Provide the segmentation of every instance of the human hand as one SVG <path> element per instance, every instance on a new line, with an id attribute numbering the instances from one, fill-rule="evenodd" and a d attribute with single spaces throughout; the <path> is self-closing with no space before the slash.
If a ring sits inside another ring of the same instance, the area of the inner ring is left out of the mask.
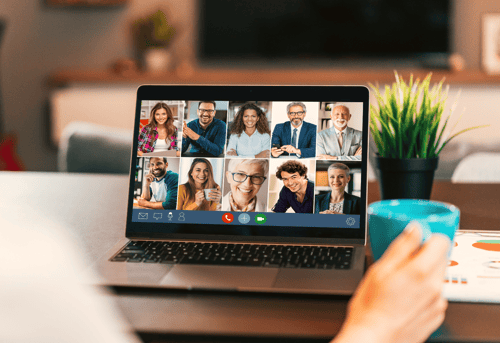
<path id="1" fill-rule="evenodd" d="M 205 199 L 204 192 L 205 191 L 201 190 L 197 192 L 196 191 L 195 198 L 195 203 L 199 208 Z"/>
<path id="2" fill-rule="evenodd" d="M 149 185 L 153 182 L 155 177 L 154 176 L 152 173 L 149 173 L 145 175 L 145 179 L 144 179 L 147 185 Z"/>
<path id="3" fill-rule="evenodd" d="M 183 138 L 187 138 L 187 136 L 186 132 L 187 126 L 186 122 L 183 122 L 182 136 Z"/>
<path id="4" fill-rule="evenodd" d="M 317 156 L 318 159 L 327 160 L 336 160 L 337 158 L 336 156 L 332 156 L 327 154 L 321 154 Z"/>
<path id="5" fill-rule="evenodd" d="M 271 155 L 276 158 L 277 157 L 283 154 L 284 152 L 283 150 L 276 148 L 272 148 L 271 151 Z"/>
<path id="6" fill-rule="evenodd" d="M 225 153 L 227 154 L 225 155 L 230 156 L 238 156 L 236 151 L 235 149 L 231 149 Z"/>
<path id="7" fill-rule="evenodd" d="M 447 261 L 447 254 L 450 247 L 450 241 L 446 236 L 438 234 L 433 235 L 426 243 L 421 246 L 421 230 L 418 224 L 410 223 L 405 231 L 394 240 L 385 253 L 368 271 L 349 303 L 347 318 L 341 331 L 333 342 L 352 342 L 356 341 L 385 342 L 422 342 L 434 331 L 440 326 L 444 319 L 447 306 L 447 300 L 443 298 L 441 294 Z"/>
<path id="8" fill-rule="evenodd" d="M 255 154 L 255 158 L 269 158 L 270 152 L 269 150 L 265 150 L 261 152 L 256 155 Z"/>
<path id="9" fill-rule="evenodd" d="M 137 202 L 139 206 L 143 207 L 147 207 L 147 206 L 149 202 L 149 201 L 146 200 L 142 198 L 137 198 Z"/>
<path id="10" fill-rule="evenodd" d="M 140 150 L 138 150 L 137 155 L 139 156 L 143 156 L 143 152 Z"/>
<path id="11" fill-rule="evenodd" d="M 362 147 L 360 146 L 356 151 L 354 155 L 355 156 L 362 155 Z"/>
<path id="12" fill-rule="evenodd" d="M 321 214 L 344 214 L 342 213 L 331 210 L 327 210 L 319 212 Z"/>
<path id="13" fill-rule="evenodd" d="M 195 132 L 186 125 L 184 121 L 183 132 L 183 137 L 184 135 L 184 134 L 191 139 L 195 141 L 199 139 L 200 135 Z"/>
<path id="14" fill-rule="evenodd" d="M 295 154 L 299 153 L 300 150 L 296 148 L 291 145 L 283 145 L 285 146 L 281 146 L 281 150 L 283 150 L 289 153 L 290 154 Z"/>
<path id="15" fill-rule="evenodd" d="M 219 203 L 222 196 L 221 190 L 219 185 L 216 190 L 213 190 L 209 192 L 209 195 L 207 200 L 212 201 Z"/>
<path id="16" fill-rule="evenodd" d="M 181 152 L 182 151 L 178 150 L 176 152 L 176 157 L 181 157 Z"/>

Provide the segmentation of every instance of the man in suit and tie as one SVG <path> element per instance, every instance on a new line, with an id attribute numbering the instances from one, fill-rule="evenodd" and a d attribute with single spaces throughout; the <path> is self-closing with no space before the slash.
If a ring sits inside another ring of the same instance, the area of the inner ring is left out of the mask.
<path id="1" fill-rule="evenodd" d="M 351 118 L 351 115 L 348 107 L 341 104 L 336 106 L 332 109 L 331 116 L 333 127 L 319 132 L 318 137 L 318 150 L 317 148 L 318 159 L 341 160 L 361 160 L 362 150 L 362 132 L 358 130 L 348 127 L 348 123 Z"/>
<path id="2" fill-rule="evenodd" d="M 306 105 L 300 102 L 293 102 L 287 105 L 287 114 L 290 121 L 283 123 L 277 124 L 274 129 L 272 135 L 272 145 L 271 154 L 274 158 L 281 156 L 294 156 L 300 158 L 310 158 L 315 156 L 316 136 L 316 125 L 309 123 L 303 121 L 306 115 Z"/>

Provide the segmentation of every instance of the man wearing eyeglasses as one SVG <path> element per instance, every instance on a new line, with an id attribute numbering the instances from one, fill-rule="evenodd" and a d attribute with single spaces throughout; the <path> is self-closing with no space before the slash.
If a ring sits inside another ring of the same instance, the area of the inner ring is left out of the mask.
<path id="1" fill-rule="evenodd" d="M 272 135 L 272 144 L 271 155 L 276 158 L 284 156 L 293 156 L 299 158 L 310 158 L 315 156 L 316 144 L 316 125 L 304 121 L 306 114 L 306 106 L 301 102 L 293 102 L 287 105 L 287 115 L 290 120 L 284 123 L 277 124 L 274 129 Z"/>
<path id="2" fill-rule="evenodd" d="M 266 180 L 270 162 L 266 159 L 227 159 L 228 169 L 226 173 L 227 184 L 230 184 L 230 191 L 222 198 L 222 211 L 250 212 L 266 212 L 267 187 L 263 187 L 263 192 L 260 192 L 262 185 Z"/>
<path id="3" fill-rule="evenodd" d="M 280 180 L 282 180 L 284 185 L 280 192 L 278 200 L 272 209 L 273 212 L 284 213 L 291 207 L 295 213 L 313 213 L 314 183 L 308 180 L 307 175 L 308 168 L 300 162 L 295 160 L 290 160 L 279 166 L 276 172 L 276 177 Z"/>
<path id="4" fill-rule="evenodd" d="M 348 107 L 342 104 L 338 104 L 332 109 L 331 118 L 333 125 L 332 127 L 321 131 L 318 135 L 318 159 L 339 160 L 361 160 L 362 152 L 362 132 L 347 126 L 352 116 Z"/>
<path id="5" fill-rule="evenodd" d="M 187 151 L 191 157 L 192 156 L 209 157 L 217 157 L 223 153 L 226 136 L 226 124 L 221 120 L 214 118 L 216 113 L 216 105 L 215 101 L 200 101 L 197 109 L 198 118 L 186 124 L 186 122 L 183 123 L 182 142 L 182 152 L 185 157 Z"/>

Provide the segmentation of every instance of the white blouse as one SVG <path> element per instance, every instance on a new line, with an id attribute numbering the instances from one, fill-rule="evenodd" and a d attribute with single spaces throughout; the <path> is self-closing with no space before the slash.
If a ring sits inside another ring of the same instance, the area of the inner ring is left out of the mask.
<path id="1" fill-rule="evenodd" d="M 163 139 L 157 139 L 154 150 L 155 152 L 158 151 L 165 151 L 169 150 L 169 144 Z M 170 141 L 169 139 L 168 141 Z"/>
<path id="2" fill-rule="evenodd" d="M 256 131 L 249 137 L 243 130 L 239 138 L 237 134 L 232 134 L 229 139 L 227 150 L 234 149 L 240 157 L 253 157 L 261 152 L 266 150 L 270 150 L 270 135 L 266 133 L 262 134 Z"/>
<path id="3" fill-rule="evenodd" d="M 330 203 L 329 206 L 329 210 L 332 210 L 339 213 L 343 213 L 343 201 L 336 203 Z"/>

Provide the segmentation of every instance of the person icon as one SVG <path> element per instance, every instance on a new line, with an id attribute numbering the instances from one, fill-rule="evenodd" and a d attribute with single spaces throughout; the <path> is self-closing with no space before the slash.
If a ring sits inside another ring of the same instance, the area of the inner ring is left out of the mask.
<path id="1" fill-rule="evenodd" d="M 173 216 L 172 212 L 169 212 L 167 216 L 169 221 L 172 221 Z"/>
<path id="2" fill-rule="evenodd" d="M 179 215 L 178 221 L 185 221 L 184 212 L 180 212 Z"/>

